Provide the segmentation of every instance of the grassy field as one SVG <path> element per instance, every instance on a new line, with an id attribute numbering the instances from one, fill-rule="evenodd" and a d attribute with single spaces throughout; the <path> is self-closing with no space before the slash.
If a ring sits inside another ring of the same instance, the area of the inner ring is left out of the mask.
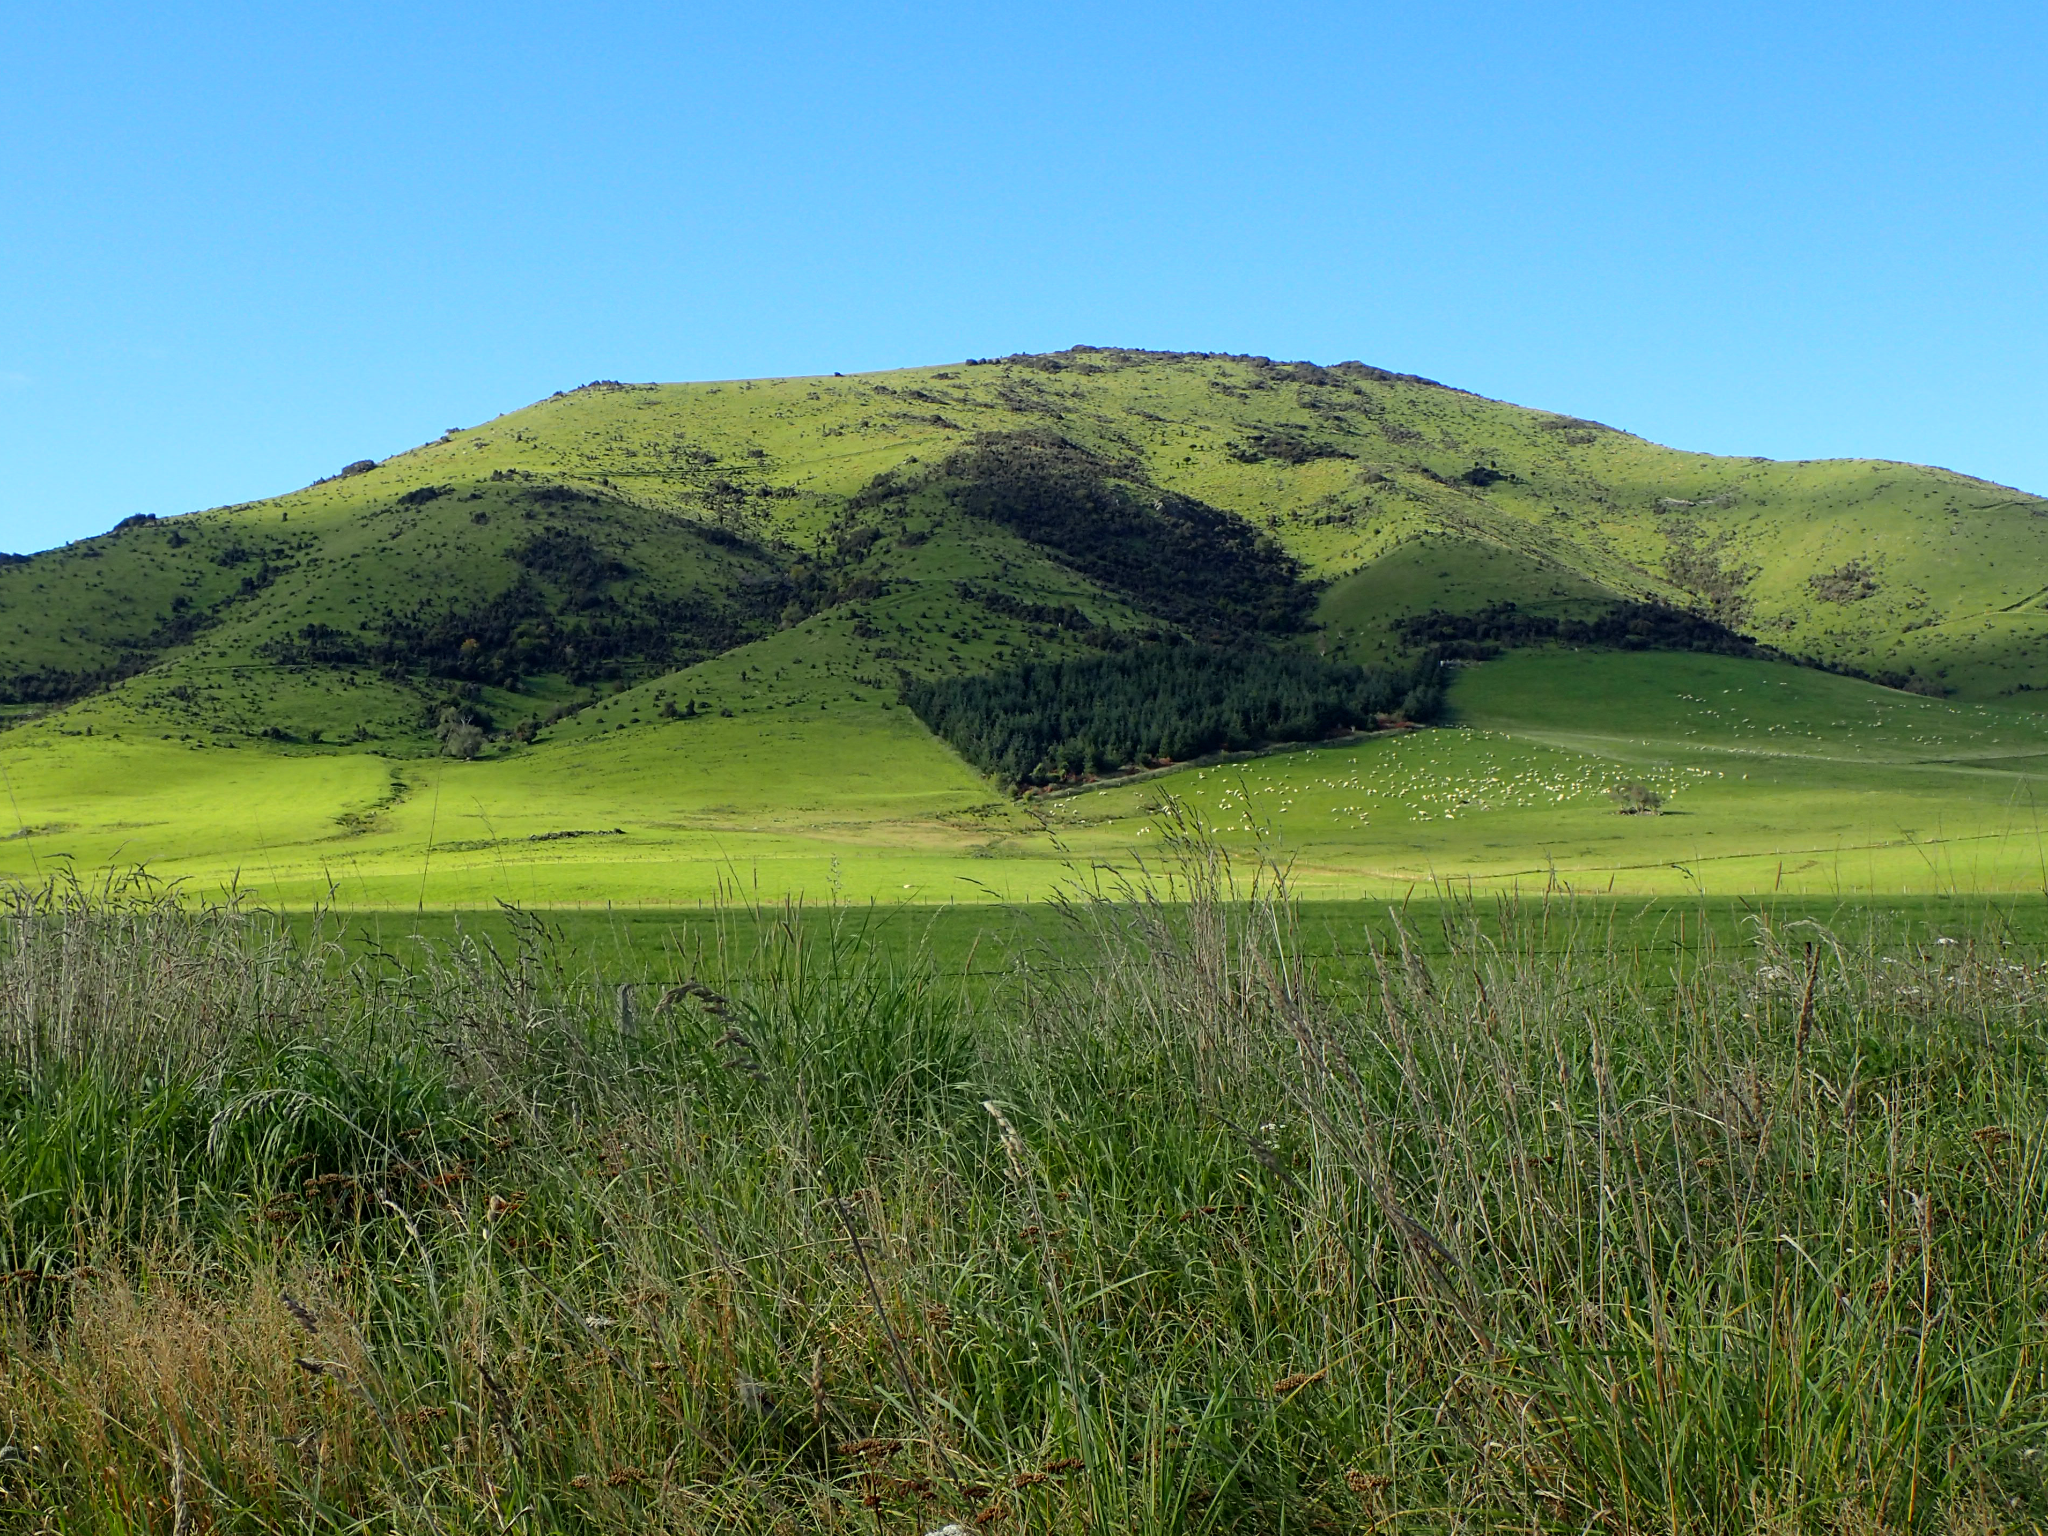
<path id="1" fill-rule="evenodd" d="M 919 964 L 978 1003 L 997 993 L 1021 973 L 1081 977 L 1104 962 L 1091 930 L 1073 919 L 1097 900 L 1074 891 L 1040 903 L 939 905 L 873 902 L 841 906 L 710 904 L 701 907 L 395 912 L 294 912 L 283 920 L 296 938 L 325 937 L 351 958 L 423 965 L 449 946 L 480 945 L 511 954 L 538 924 L 559 963 L 571 970 L 662 989 L 701 974 L 724 971 L 767 941 L 793 935 L 814 946 L 832 937 L 882 965 Z M 2048 903 L 2037 893 L 1997 897 L 1602 897 L 1553 895 L 1472 901 L 1460 896 L 1410 896 L 1401 901 L 1292 899 L 1289 949 L 1296 960 L 1313 965 L 1326 989 L 1375 985 L 1368 936 L 1398 916 L 1414 952 L 1433 965 L 1479 942 L 1509 945 L 1533 958 L 1588 948 L 1623 951 L 1646 964 L 1684 967 L 1700 954 L 1749 944 L 1760 924 L 1789 931 L 1817 923 L 1850 947 L 1926 951 L 1972 940 L 2025 950 L 2048 947 Z"/>
<path id="2" fill-rule="evenodd" d="M 1171 798 L 1232 846 L 1288 859 L 1298 891 L 1324 899 L 1400 896 L 1447 887 L 1648 896 L 1994 894 L 2048 889 L 2036 787 L 2048 759 L 2048 723 L 2018 703 L 1932 700 L 1809 669 L 1726 657 L 1546 649 L 1461 668 L 1447 726 L 1190 767 L 1072 794 L 1017 801 L 991 787 L 887 698 L 843 694 L 822 707 L 798 693 L 735 715 L 663 720 L 652 683 L 621 694 L 558 742 L 470 762 L 379 753 L 61 733 L 46 725 L 0 738 L 15 836 L 0 842 L 0 872 L 24 878 L 65 863 L 84 871 L 135 861 L 204 895 L 235 884 L 264 902 L 377 909 L 681 905 L 800 896 L 933 904 L 1023 901 L 1140 866 L 1159 840 L 1158 807 Z M 1638 781 L 1665 796 L 1661 815 L 1620 815 L 1608 791 Z M 715 679 L 669 686 L 713 696 Z"/>
<path id="3" fill-rule="evenodd" d="M 2042 952 L 1993 924 L 1941 923 L 1667 909 L 1653 935 L 1591 898 L 1430 904 L 1349 917 L 1338 954 L 1309 955 L 1318 918 L 1199 838 L 1162 857 L 1162 885 L 1028 915 L 1001 975 L 971 985 L 963 932 L 877 935 L 860 909 L 708 916 L 665 986 L 642 986 L 638 957 L 603 956 L 516 915 L 423 949 L 370 951 L 251 913 L 164 902 L 142 888 L 24 890 L 0 931 L 1 1183 L 0 1524 L 25 1532 L 930 1532 L 1504 1531 L 1952 1533 L 2042 1529 L 2048 1518 L 2048 1384 L 2042 1342 L 2048 1117 Z"/>

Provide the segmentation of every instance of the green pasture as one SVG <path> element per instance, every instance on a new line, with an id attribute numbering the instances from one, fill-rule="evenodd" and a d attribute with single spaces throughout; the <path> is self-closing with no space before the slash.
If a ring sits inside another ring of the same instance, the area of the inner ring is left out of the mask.
<path id="1" fill-rule="evenodd" d="M 383 756 L 371 747 L 328 750 L 64 733 L 47 721 L 0 737 L 13 835 L 0 841 L 0 871 L 14 877 L 139 863 L 204 895 L 234 885 L 269 903 L 393 911 L 531 906 L 664 908 L 830 899 L 932 906 L 1027 902 L 1154 866 L 1171 831 L 1165 805 L 1236 850 L 1261 850 L 1305 898 L 1390 900 L 1441 891 L 1728 897 L 1983 896 L 2048 889 L 2039 803 L 2048 724 L 2015 704 L 1940 701 L 1788 665 L 1691 654 L 1572 652 L 1551 648 L 1460 669 L 1450 725 L 1208 763 L 1021 803 L 994 790 L 902 708 L 872 694 L 673 721 L 623 700 L 574 737 L 470 761 Z M 1660 815 L 1620 815 L 1608 791 L 1633 781 L 1663 797 Z"/>
<path id="2" fill-rule="evenodd" d="M 883 967 L 925 968 L 986 1000 L 1027 975 L 1084 976 L 1102 964 L 1101 898 L 1076 891 L 1051 901 L 941 905 L 875 901 L 605 908 L 296 912 L 289 923 L 300 938 L 328 937 L 351 957 L 383 960 L 409 970 L 477 945 L 511 962 L 538 941 L 568 966 L 610 984 L 660 989 L 724 971 L 769 944 L 794 939 L 820 953 L 854 952 Z M 1320 984 L 1352 992 L 1375 985 L 1374 946 L 1398 921 L 1417 953 L 1434 962 L 1478 940 L 1532 955 L 1563 956 L 1590 946 L 1619 950 L 1665 965 L 1673 982 L 1714 958 L 1749 949 L 1771 937 L 1797 945 L 1811 939 L 1886 950 L 1937 953 L 1973 943 L 2031 953 L 2048 944 L 2048 900 L 2039 892 L 1973 896 L 1725 897 L 1486 896 L 1437 891 L 1393 900 L 1305 900 L 1287 905 L 1289 952 L 1317 967 Z"/>

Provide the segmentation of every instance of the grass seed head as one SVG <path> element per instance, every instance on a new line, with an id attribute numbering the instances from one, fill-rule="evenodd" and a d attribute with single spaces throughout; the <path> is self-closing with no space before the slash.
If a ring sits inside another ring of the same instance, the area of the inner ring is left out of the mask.
<path id="1" fill-rule="evenodd" d="M 1028 1148 L 1021 1135 L 994 1101 L 985 1099 L 982 1107 L 996 1122 L 1013 1180 L 1021 1184 L 1028 1180 L 1029 1159 Z"/>
<path id="2" fill-rule="evenodd" d="M 318 1337 L 319 1330 L 315 1314 L 304 1304 L 299 1301 L 288 1292 L 282 1292 L 281 1297 L 282 1304 L 309 1336 Z"/>

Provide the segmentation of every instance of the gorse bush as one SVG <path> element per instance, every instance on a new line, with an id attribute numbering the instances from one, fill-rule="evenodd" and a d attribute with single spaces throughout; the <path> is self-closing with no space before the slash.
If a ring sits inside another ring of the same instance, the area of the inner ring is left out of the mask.
<path id="1" fill-rule="evenodd" d="M 521 917 L 503 948 L 467 937 L 416 962 L 358 955 L 233 906 L 192 910 L 143 885 L 24 892 L 0 923 L 3 1171 L 0 1520 L 19 1530 L 922 1532 L 941 1526 L 1040 1532 L 1983 1530 L 2040 1527 L 2048 1437 L 2044 969 L 1993 942 L 1860 941 L 1759 915 L 1740 945 L 1626 946 L 1589 907 L 1435 908 L 1428 928 L 1390 912 L 1329 969 L 1306 964 L 1285 890 L 1263 869 L 1245 879 L 1171 810 L 1154 886 L 1072 896 L 1058 945 L 1011 952 L 1000 985 L 970 989 L 921 957 L 886 962 L 856 913 L 776 914 L 677 944 L 672 976 L 600 976 L 568 963 L 544 923 Z"/>

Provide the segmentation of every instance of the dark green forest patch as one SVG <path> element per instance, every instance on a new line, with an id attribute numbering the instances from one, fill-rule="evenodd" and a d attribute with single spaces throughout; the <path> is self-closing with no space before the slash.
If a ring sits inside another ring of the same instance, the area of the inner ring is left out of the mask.
<path id="1" fill-rule="evenodd" d="M 1372 671 L 1297 652 L 1269 651 L 1236 652 L 1194 645 L 1151 645 L 1095 657 L 1033 661 L 998 673 L 914 683 L 904 689 L 905 701 L 933 731 L 979 768 L 1017 787 L 1044 785 L 1274 743 L 1319 740 L 1347 730 L 1371 727 L 1388 717 L 1421 720 L 1434 716 L 1442 706 L 1434 659 L 1411 672 Z"/>

